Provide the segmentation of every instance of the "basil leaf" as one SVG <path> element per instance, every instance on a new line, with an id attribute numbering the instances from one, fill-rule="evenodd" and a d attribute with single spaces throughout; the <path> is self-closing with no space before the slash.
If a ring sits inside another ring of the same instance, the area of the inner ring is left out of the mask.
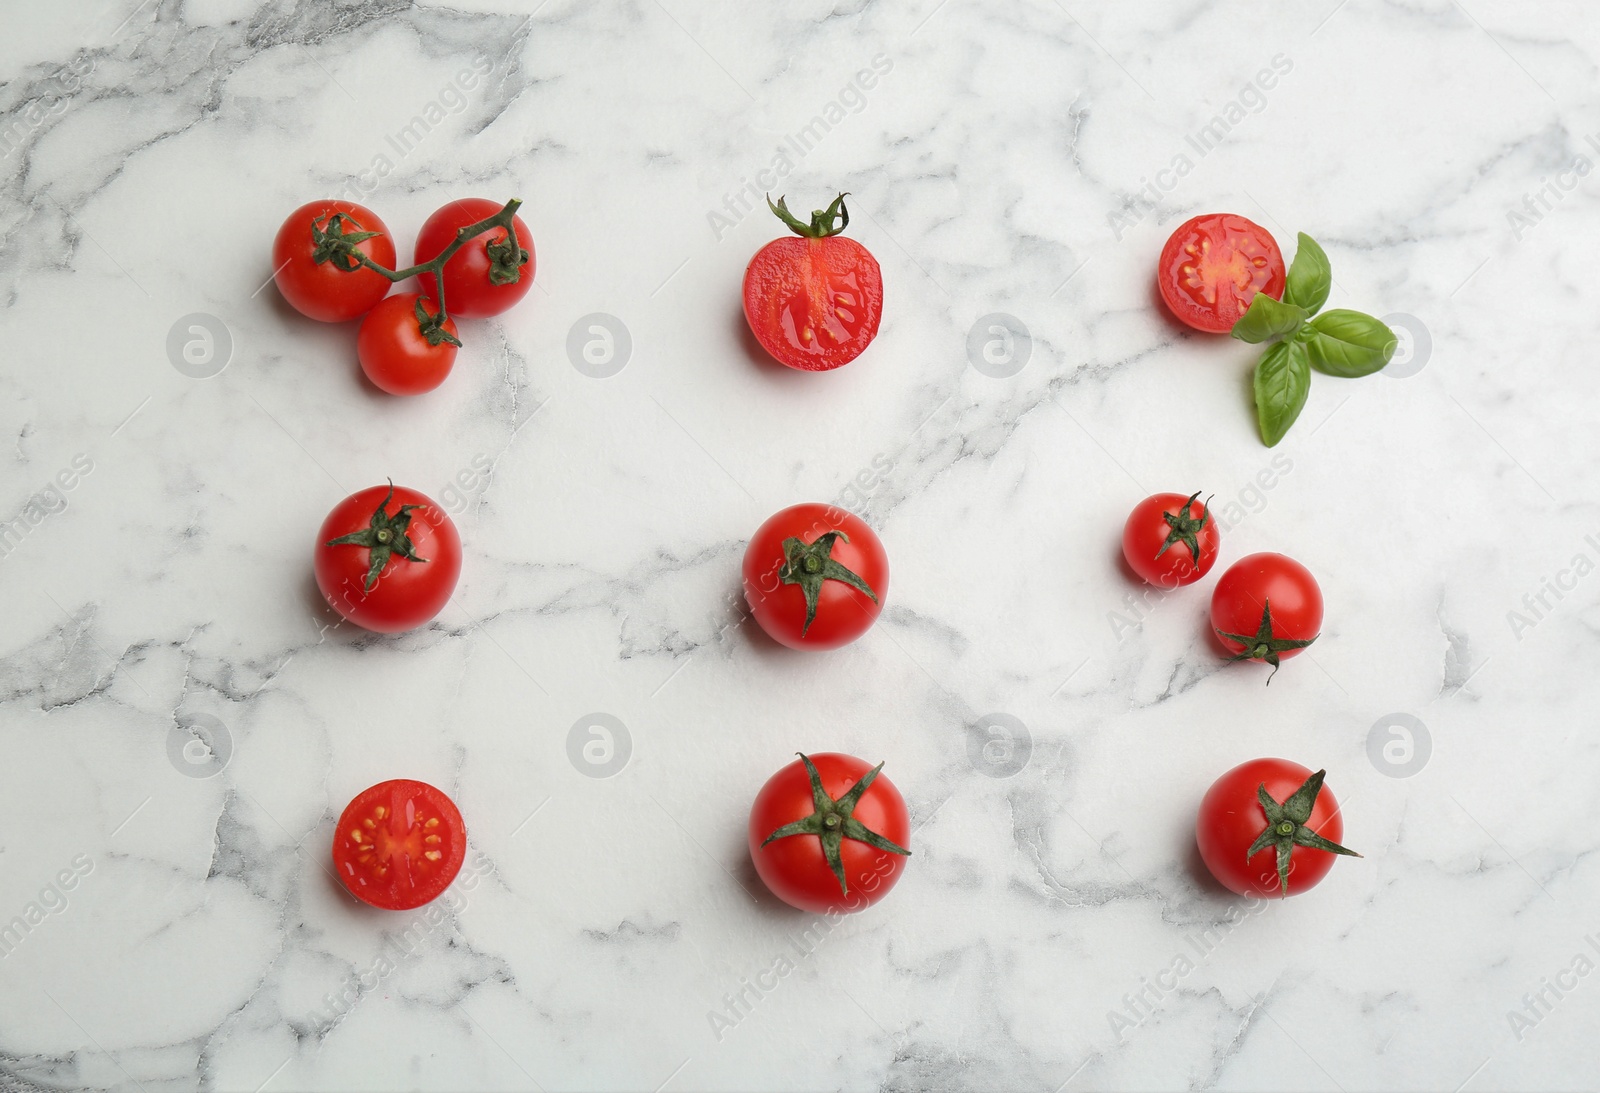
<path id="1" fill-rule="evenodd" d="M 1380 370 L 1391 360 L 1399 341 L 1393 331 L 1378 319 L 1356 311 L 1336 309 L 1319 316 L 1309 323 L 1314 332 L 1304 345 L 1311 365 L 1326 374 L 1349 378 L 1364 376 Z"/>
<path id="2" fill-rule="evenodd" d="M 1260 433 L 1264 443 L 1269 447 L 1275 446 L 1284 436 L 1302 411 L 1309 393 L 1310 371 L 1306 350 L 1301 343 L 1294 341 L 1281 341 L 1268 348 L 1258 362 L 1254 377 L 1254 389 Z"/>
<path id="3" fill-rule="evenodd" d="M 1306 310 L 1295 305 L 1282 303 L 1263 292 L 1257 292 L 1246 312 L 1234 325 L 1231 332 L 1233 337 L 1251 344 L 1256 344 L 1291 335 L 1298 331 L 1310 316 Z"/>
<path id="4" fill-rule="evenodd" d="M 1309 314 L 1315 314 L 1327 301 L 1331 288 L 1331 267 L 1325 251 L 1310 237 L 1303 232 L 1298 234 L 1298 249 L 1288 272 L 1283 301 L 1304 308 Z"/>

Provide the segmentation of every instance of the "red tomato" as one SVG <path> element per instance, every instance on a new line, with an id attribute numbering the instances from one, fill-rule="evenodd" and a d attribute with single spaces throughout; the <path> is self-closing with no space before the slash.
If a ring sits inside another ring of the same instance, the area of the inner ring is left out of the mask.
<path id="1" fill-rule="evenodd" d="M 883 764 L 873 767 L 858 758 L 836 752 L 802 757 L 775 773 L 758 792 L 749 818 L 748 841 L 754 867 L 771 892 L 793 907 L 813 912 L 860 910 L 881 900 L 897 882 L 909 855 L 910 823 L 905 801 L 889 779 L 878 774 Z"/>
<path id="2" fill-rule="evenodd" d="M 1265 228 L 1233 214 L 1208 214 L 1188 220 L 1170 236 L 1160 256 L 1157 274 L 1158 286 L 1167 305 L 1179 320 L 1196 329 L 1215 333 L 1228 333 L 1259 291 L 1281 300 L 1286 282 L 1286 266 L 1276 241 Z"/>
<path id="3" fill-rule="evenodd" d="M 387 297 L 368 313 L 360 326 L 357 346 L 358 358 L 365 375 L 380 389 L 395 395 L 413 395 L 433 390 L 443 382 L 453 367 L 459 343 L 443 337 L 434 345 L 420 327 L 424 319 L 432 320 L 439 310 L 432 300 L 415 293 L 404 293 Z M 448 334 L 450 339 L 457 338 L 457 326 L 447 316 L 442 324 L 434 328 L 434 335 Z"/>
<path id="4" fill-rule="evenodd" d="M 447 889 L 463 865 L 467 841 L 462 815 L 448 796 L 430 784 L 398 778 L 374 785 L 354 798 L 341 815 L 333 840 L 332 855 L 336 874 L 354 896 L 375 907 L 391 910 L 413 909 L 434 900 Z"/>
<path id="5" fill-rule="evenodd" d="M 448 601 L 456 585 L 461 567 L 461 542 L 453 521 L 440 507 L 418 491 L 391 485 L 365 488 L 341 501 L 328 515 L 319 532 L 314 559 L 316 582 L 329 605 L 346 619 L 366 629 L 382 633 L 395 633 L 419 627 L 434 618 Z"/>
<path id="6" fill-rule="evenodd" d="M 1302 892 L 1318 884 L 1331 869 L 1335 854 L 1361 856 L 1337 844 L 1344 832 L 1335 795 L 1321 787 L 1324 775 L 1284 759 L 1262 758 L 1243 763 L 1224 774 L 1208 790 L 1200 806 L 1196 827 L 1196 843 L 1207 868 L 1222 885 L 1241 895 L 1272 896 Z M 1272 812 L 1260 797 L 1262 790 L 1271 800 Z"/>
<path id="7" fill-rule="evenodd" d="M 1262 659 L 1277 669 L 1280 661 L 1295 656 L 1318 637 L 1323 619 L 1323 600 L 1316 580 L 1304 566 L 1283 554 L 1259 553 L 1243 557 L 1224 573 L 1214 590 L 1211 606 L 1211 623 L 1223 645 L 1237 659 Z"/>
<path id="8" fill-rule="evenodd" d="M 782 198 L 770 208 L 799 236 L 775 239 L 759 250 L 747 267 L 743 284 L 744 311 L 750 328 L 766 352 L 785 365 L 799 370 L 820 371 L 835 369 L 855 359 L 876 338 L 884 294 L 878 261 L 861 244 L 840 235 L 849 220 L 842 193 L 828 210 L 815 212 L 809 225 L 791 216 Z"/>
<path id="9" fill-rule="evenodd" d="M 523 260 L 511 247 L 506 230 L 497 228 L 472 238 L 446 262 L 443 272 L 446 313 L 459 318 L 485 319 L 506 312 L 526 295 L 534 281 L 536 265 L 531 232 L 520 216 L 513 215 L 513 227 Z M 424 224 L 416 240 L 414 265 L 432 260 L 455 240 L 458 229 L 489 219 L 502 209 L 505 204 L 478 198 L 456 200 L 436 211 Z M 423 292 L 433 299 L 439 299 L 435 276 L 425 272 L 417 277 Z"/>
<path id="10" fill-rule="evenodd" d="M 743 589 L 756 621 L 769 636 L 792 649 L 834 649 L 856 639 L 869 629 L 880 613 L 888 591 L 888 559 L 878 536 L 858 517 L 835 506 L 809 503 L 787 507 L 764 522 L 749 542 L 743 561 Z"/>
<path id="11" fill-rule="evenodd" d="M 369 232 L 377 233 L 353 245 L 378 265 L 394 270 L 396 254 L 388 229 L 375 213 L 359 205 L 346 201 L 320 200 L 303 205 L 289 216 L 276 234 L 273 250 L 274 278 L 281 294 L 294 308 L 310 318 L 326 322 L 342 322 L 357 318 L 375 306 L 389 292 L 391 281 L 343 254 L 326 255 L 323 241 L 332 236 L 350 236 Z"/>
<path id="12" fill-rule="evenodd" d="M 1187 497 L 1174 493 L 1157 494 L 1143 500 L 1134 508 L 1124 527 L 1122 542 L 1123 554 L 1130 567 L 1145 581 L 1166 588 L 1190 584 L 1204 576 L 1213 566 L 1218 555 L 1221 533 L 1205 504 L 1197 502 L 1198 492 Z"/>

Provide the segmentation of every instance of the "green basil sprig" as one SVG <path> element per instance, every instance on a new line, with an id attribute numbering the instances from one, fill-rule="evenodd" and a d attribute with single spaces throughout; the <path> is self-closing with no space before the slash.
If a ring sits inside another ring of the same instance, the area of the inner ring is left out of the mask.
<path id="1" fill-rule="evenodd" d="M 1325 251 L 1305 233 L 1299 233 L 1297 253 L 1289 270 L 1282 301 L 1259 292 L 1232 329 L 1232 336 L 1251 344 L 1269 344 L 1256 366 L 1254 389 L 1260 433 L 1266 446 L 1276 446 L 1299 416 L 1307 400 L 1312 369 L 1337 377 L 1356 378 L 1381 370 L 1393 356 L 1399 339 L 1381 320 L 1356 311 L 1336 309 L 1317 315 L 1332 290 L 1331 268 Z"/>

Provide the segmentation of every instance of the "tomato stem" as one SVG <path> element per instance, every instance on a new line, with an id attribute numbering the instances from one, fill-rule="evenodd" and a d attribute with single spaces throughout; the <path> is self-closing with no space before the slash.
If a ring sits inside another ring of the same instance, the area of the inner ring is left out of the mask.
<path id="1" fill-rule="evenodd" d="M 461 341 L 444 330 L 444 324 L 449 317 L 446 305 L 443 272 L 445 264 L 469 241 L 489 231 L 504 229 L 505 239 L 485 245 L 491 264 L 489 279 L 495 285 L 516 283 L 531 255 L 520 246 L 513 220 L 522 202 L 514 197 L 492 216 L 458 229 L 454 240 L 432 260 L 399 270 L 391 270 L 376 262 L 355 245 L 382 233 L 359 230 L 362 226 L 346 213 L 333 213 L 324 228 L 321 218 L 313 220 L 314 261 L 319 264 L 330 261 L 341 271 L 351 272 L 363 266 L 395 283 L 426 273 L 434 275 L 437 312 L 429 317 L 419 300 L 417 307 L 418 328 L 432 346 L 447 341 L 459 347 Z M 359 229 L 354 232 L 344 232 L 345 222 Z"/>
<path id="2" fill-rule="evenodd" d="M 839 845 L 844 838 L 862 842 L 884 852 L 908 856 L 911 852 L 868 828 L 852 815 L 862 797 L 884 767 L 881 762 L 839 798 L 831 797 L 822 784 L 819 772 L 810 758 L 803 753 L 798 753 L 807 771 L 813 796 L 814 812 L 805 818 L 777 828 L 763 840 L 762 847 L 778 839 L 799 835 L 814 835 L 819 837 L 826 861 L 840 884 L 842 894 L 848 896 L 849 891 Z"/>
<path id="3" fill-rule="evenodd" d="M 1275 801 L 1262 783 L 1258 788 L 1257 797 L 1268 823 L 1246 852 L 1246 861 L 1269 847 L 1274 848 L 1280 895 L 1287 897 L 1289 867 L 1293 849 L 1297 846 L 1343 855 L 1361 857 L 1361 855 L 1319 835 L 1307 825 L 1324 781 L 1326 770 L 1319 770 L 1312 775 L 1291 795 L 1282 802 Z"/>

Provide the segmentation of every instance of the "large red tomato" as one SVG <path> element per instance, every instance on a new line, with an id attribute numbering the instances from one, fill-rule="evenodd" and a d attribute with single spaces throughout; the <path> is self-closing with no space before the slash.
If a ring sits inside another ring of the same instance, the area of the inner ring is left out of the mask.
<path id="1" fill-rule="evenodd" d="M 1277 669 L 1281 660 L 1295 656 L 1318 637 L 1323 619 L 1323 601 L 1319 586 L 1309 571 L 1295 560 L 1281 554 L 1266 552 L 1249 555 L 1230 566 L 1217 583 L 1211 602 L 1211 623 L 1223 645 L 1237 660 L 1250 659 L 1263 660 Z"/>
<path id="2" fill-rule="evenodd" d="M 899 791 L 880 772 L 883 764 L 873 767 L 855 757 L 835 752 L 804 756 L 775 773 L 760 790 L 752 807 L 748 828 L 748 845 L 757 873 L 774 894 L 796 908 L 813 912 L 860 910 L 882 899 L 898 880 L 909 854 L 910 827 L 908 810 Z"/>
<path id="3" fill-rule="evenodd" d="M 1143 500 L 1134 509 L 1125 524 L 1122 542 L 1124 556 L 1130 567 L 1145 581 L 1167 589 L 1189 584 L 1204 576 L 1213 566 L 1218 555 L 1221 533 L 1205 504 L 1197 502 L 1198 492 L 1187 497 L 1173 493 L 1156 494 Z"/>
<path id="4" fill-rule="evenodd" d="M 387 294 L 393 282 L 337 249 L 337 241 L 348 236 L 352 246 L 378 264 L 393 271 L 396 255 L 390 232 L 376 214 L 359 205 L 346 201 L 322 200 L 309 203 L 292 212 L 277 232 L 273 249 L 274 278 L 281 294 L 296 310 L 313 319 L 326 322 L 344 322 L 365 314 Z"/>
<path id="5" fill-rule="evenodd" d="M 749 542 L 743 561 L 743 582 L 746 598 L 760 627 L 775 640 L 794 649 L 832 649 L 853 641 L 873 625 L 886 600 L 889 576 L 887 556 L 879 539 L 869 526 L 849 511 L 830 505 L 810 503 L 787 507 L 764 522 Z"/>
<path id="6" fill-rule="evenodd" d="M 513 215 L 512 225 L 517 239 L 514 245 L 503 228 L 495 228 L 471 239 L 447 261 L 443 269 L 444 305 L 448 314 L 458 318 L 482 319 L 501 314 L 523 299 L 534 282 L 536 264 L 531 233 L 520 216 Z M 415 265 L 427 262 L 438 256 L 455 240 L 458 230 L 487 220 L 503 209 L 505 204 L 479 198 L 463 198 L 440 208 L 424 223 L 415 243 Z M 436 277 L 430 272 L 417 276 L 423 293 L 435 300 L 439 299 Z"/>
<path id="7" fill-rule="evenodd" d="M 1206 214 L 1185 222 L 1168 238 L 1158 262 L 1157 279 L 1162 297 L 1175 316 L 1187 325 L 1206 332 L 1229 333 L 1259 291 L 1281 300 L 1286 283 L 1286 267 L 1278 244 L 1267 230 L 1241 216 L 1229 214 Z"/>
<path id="8" fill-rule="evenodd" d="M 1303 892 L 1320 882 L 1331 869 L 1335 855 L 1361 856 L 1337 844 L 1343 836 L 1342 819 L 1333 793 L 1322 788 L 1325 771 L 1312 772 L 1307 768 L 1281 758 L 1262 758 L 1243 763 L 1221 776 L 1208 790 L 1200 806 L 1196 826 L 1196 843 L 1206 866 L 1221 884 L 1240 895 L 1272 896 Z"/>
<path id="9" fill-rule="evenodd" d="M 355 797 L 343 812 L 335 832 L 332 851 L 335 872 L 351 893 L 372 906 L 390 910 L 413 909 L 441 896 L 460 871 L 468 844 L 460 811 L 445 793 L 426 783 L 399 778 L 374 785 Z"/>
<path id="10" fill-rule="evenodd" d="M 331 511 L 319 531 L 314 558 L 315 578 L 324 597 L 334 610 L 358 626 L 381 633 L 395 633 L 416 628 L 433 619 L 448 601 L 455 588 L 461 569 L 461 541 L 452 519 L 439 506 L 418 491 L 391 485 L 361 490 L 342 501 Z"/>
<path id="11" fill-rule="evenodd" d="M 766 351 L 783 364 L 799 370 L 822 371 L 838 368 L 859 356 L 877 335 L 882 310 L 883 288 L 879 264 L 864 246 L 839 234 L 850 222 L 842 193 L 827 210 L 815 211 L 809 224 L 792 216 L 782 198 L 770 208 L 797 236 L 779 238 L 765 245 L 748 264 L 743 283 L 744 310 L 751 330 Z"/>

